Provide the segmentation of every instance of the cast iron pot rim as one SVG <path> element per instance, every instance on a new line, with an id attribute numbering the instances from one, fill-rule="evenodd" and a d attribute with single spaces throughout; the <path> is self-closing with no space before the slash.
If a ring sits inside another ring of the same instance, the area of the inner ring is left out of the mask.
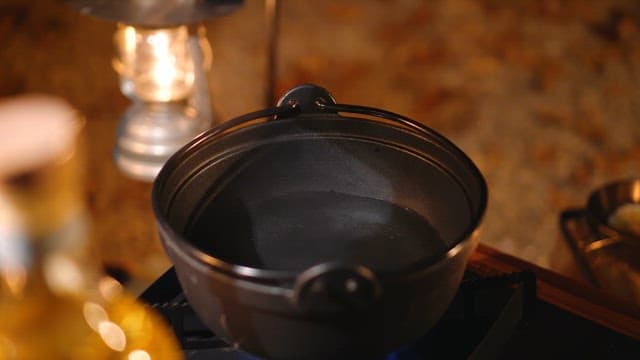
<path id="1" fill-rule="evenodd" d="M 176 243 L 172 247 L 175 251 L 180 251 L 190 259 L 195 261 L 213 271 L 229 276 L 249 281 L 265 283 L 278 283 L 295 281 L 298 276 L 306 270 L 284 270 L 264 269 L 230 263 L 216 257 L 201 250 L 172 228 L 162 211 L 159 202 L 159 194 L 166 181 L 181 159 L 199 150 L 199 144 L 203 142 L 214 142 L 224 136 L 250 130 L 265 123 L 255 123 L 230 130 L 219 132 L 217 126 L 202 133 L 172 155 L 161 169 L 153 183 L 152 192 L 152 205 L 156 218 L 157 223 L 166 236 L 161 236 L 162 241 Z M 373 270 L 378 278 L 401 276 L 429 268 L 457 255 L 468 242 L 476 235 L 487 208 L 488 188 L 485 179 L 473 161 L 460 149 L 448 139 L 434 130 L 416 121 L 414 126 L 418 126 L 423 132 L 421 133 L 416 130 L 367 118 L 347 117 L 347 119 L 370 122 L 382 126 L 387 126 L 392 128 L 423 139 L 428 136 L 440 146 L 444 145 L 448 151 L 464 164 L 478 182 L 480 189 L 478 208 L 478 212 L 467 227 L 453 243 L 448 250 L 437 256 L 432 256 L 400 268 L 391 270 Z"/>
<path id="2" fill-rule="evenodd" d="M 616 180 L 607 182 L 598 187 L 589 194 L 586 207 L 585 209 L 588 216 L 595 222 L 597 227 L 596 231 L 599 230 L 610 236 L 619 236 L 625 239 L 637 239 L 638 235 L 634 233 L 622 230 L 609 225 L 608 218 L 604 218 L 600 212 L 595 211 L 595 203 L 600 194 L 606 193 L 610 189 L 628 184 L 640 184 L 640 177 L 628 177 L 630 178 Z M 617 206 L 623 205 L 625 203 L 619 203 Z"/>

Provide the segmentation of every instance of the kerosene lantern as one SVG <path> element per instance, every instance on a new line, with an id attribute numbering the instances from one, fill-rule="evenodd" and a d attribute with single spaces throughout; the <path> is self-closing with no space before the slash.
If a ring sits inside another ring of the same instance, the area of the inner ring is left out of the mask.
<path id="1" fill-rule="evenodd" d="M 120 91 L 133 102 L 122 116 L 118 128 L 113 155 L 118 168 L 130 177 L 147 181 L 152 181 L 168 157 L 199 133 L 210 127 L 213 120 L 210 101 L 207 74 L 211 64 L 211 47 L 206 37 L 205 28 L 200 24 L 202 20 L 231 13 L 242 5 L 242 0 L 65 0 L 65 2 L 82 13 L 116 21 L 118 25 L 114 37 L 116 52 L 112 65 L 120 78 Z"/>

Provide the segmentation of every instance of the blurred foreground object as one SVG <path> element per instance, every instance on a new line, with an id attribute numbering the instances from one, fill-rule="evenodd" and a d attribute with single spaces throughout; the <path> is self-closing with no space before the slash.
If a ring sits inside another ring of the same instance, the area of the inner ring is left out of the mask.
<path id="1" fill-rule="evenodd" d="M 25 96 L 0 101 L 0 359 L 178 359 L 182 357 L 174 337 L 160 318 L 150 310 L 123 292 L 120 284 L 113 279 L 102 275 L 86 251 L 88 221 L 85 211 L 83 185 L 83 152 L 78 150 L 82 140 L 80 133 L 83 123 L 76 112 L 66 103 L 56 98 L 44 96 Z"/>

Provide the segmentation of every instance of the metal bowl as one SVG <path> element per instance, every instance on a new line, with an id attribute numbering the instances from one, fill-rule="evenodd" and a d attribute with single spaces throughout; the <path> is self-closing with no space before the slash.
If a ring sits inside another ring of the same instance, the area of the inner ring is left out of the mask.
<path id="1" fill-rule="evenodd" d="M 640 207 L 640 178 L 632 178 L 608 183 L 593 191 L 589 196 L 586 209 L 589 222 L 593 229 L 600 236 L 618 241 L 623 240 L 629 241 L 640 245 L 640 235 L 636 233 L 623 228 L 617 227 L 611 224 L 611 218 L 614 213 L 626 204 L 636 204 Z"/>

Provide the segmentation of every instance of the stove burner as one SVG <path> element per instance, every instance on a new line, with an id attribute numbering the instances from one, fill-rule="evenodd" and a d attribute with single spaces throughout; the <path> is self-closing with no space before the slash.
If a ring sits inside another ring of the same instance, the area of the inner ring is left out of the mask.
<path id="1" fill-rule="evenodd" d="M 497 358 L 505 344 L 519 326 L 526 323 L 533 313 L 536 302 L 535 277 L 532 272 L 526 271 L 498 276 L 486 277 L 468 269 L 455 299 L 446 313 L 433 329 L 415 343 L 411 344 L 388 355 L 385 360 L 417 360 L 431 358 L 467 358 L 472 357 L 478 359 Z M 166 317 L 179 339 L 187 359 L 257 360 L 259 359 L 230 346 L 203 325 L 191 308 L 183 295 L 174 270 L 170 269 L 142 294 L 141 298 Z"/>

